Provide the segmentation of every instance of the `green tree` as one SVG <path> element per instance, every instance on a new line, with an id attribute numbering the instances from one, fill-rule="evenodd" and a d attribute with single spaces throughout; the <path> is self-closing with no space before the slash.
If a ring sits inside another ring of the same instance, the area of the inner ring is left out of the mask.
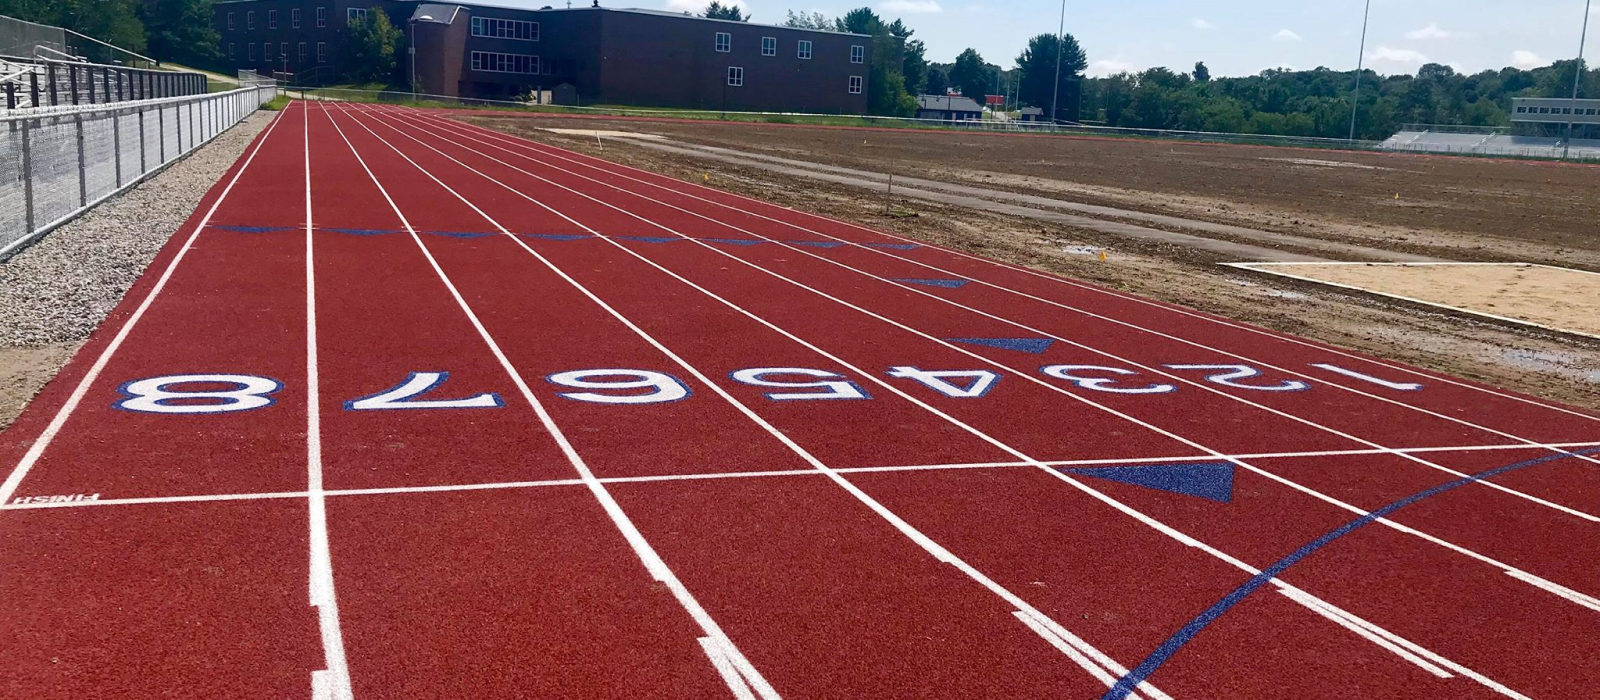
<path id="1" fill-rule="evenodd" d="M 887 28 L 880 17 L 869 7 L 862 7 L 850 11 L 835 21 L 835 31 L 871 35 L 887 34 Z"/>
<path id="2" fill-rule="evenodd" d="M 746 22 L 750 21 L 750 16 L 743 12 L 737 5 L 730 3 L 725 5 L 718 0 L 711 0 L 701 15 L 706 18 Z"/>
<path id="3" fill-rule="evenodd" d="M 220 36 L 211 24 L 213 0 L 143 0 L 139 6 L 138 15 L 144 25 L 148 40 L 148 53 L 157 58 L 201 67 L 218 67 L 223 57 L 219 48 Z"/>
<path id="4" fill-rule="evenodd" d="M 929 64 L 926 81 L 923 90 L 923 94 L 944 95 L 951 86 L 946 68 L 941 65 Z"/>
<path id="5" fill-rule="evenodd" d="M 960 53 L 949 73 L 949 82 L 961 91 L 962 95 L 982 103 L 992 82 L 991 73 L 981 55 L 974 49 L 969 48 Z"/>
<path id="6" fill-rule="evenodd" d="M 0 0 L 0 14 L 38 23 L 60 26 L 131 51 L 143 53 L 147 50 L 147 39 L 144 26 L 139 17 L 137 0 Z M 102 62 L 113 59 L 96 55 L 90 59 Z"/>
<path id="7" fill-rule="evenodd" d="M 820 12 L 813 12 L 809 13 L 803 12 L 797 13 L 793 10 L 789 10 L 785 21 L 782 26 L 794 28 L 824 31 L 834 31 L 835 23 Z"/>
<path id="8" fill-rule="evenodd" d="M 1211 74 L 1207 66 L 1202 61 L 1196 63 L 1192 74 L 1194 81 L 1200 83 L 1209 82 L 1211 78 Z"/>
<path id="9" fill-rule="evenodd" d="M 897 19 L 886 27 L 889 34 L 901 40 L 903 47 L 902 73 L 904 77 L 905 89 L 911 95 L 921 94 L 927 84 L 928 63 L 926 59 L 926 47 L 923 41 L 911 39 L 915 31 L 904 25 L 901 20 Z"/>
<path id="10" fill-rule="evenodd" d="M 346 54 L 347 78 L 357 82 L 390 81 L 396 69 L 399 44 L 403 34 L 390 20 L 381 7 L 373 6 L 364 17 L 350 21 L 346 28 L 347 36 L 344 50 Z"/>
<path id="11" fill-rule="evenodd" d="M 1087 67 L 1087 55 L 1074 37 L 1069 34 L 1062 39 L 1053 34 L 1040 34 L 1030 39 L 1026 47 L 1015 61 L 1020 72 L 1019 95 L 1022 102 L 1049 110 L 1054 102 L 1060 106 L 1052 119 L 1075 121 L 1080 118 L 1079 107 L 1083 74 Z M 1056 83 L 1058 55 L 1060 63 L 1060 83 Z"/>

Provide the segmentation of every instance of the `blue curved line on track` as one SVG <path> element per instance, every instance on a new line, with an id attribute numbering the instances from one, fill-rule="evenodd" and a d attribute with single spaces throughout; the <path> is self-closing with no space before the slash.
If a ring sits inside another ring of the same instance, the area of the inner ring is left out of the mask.
<path id="1" fill-rule="evenodd" d="M 1221 599 L 1174 633 L 1137 666 L 1121 678 L 1102 696 L 1102 700 L 1125 700 L 1136 688 L 1210 624 L 1296 563 L 1331 543 L 1399 510 L 1424 500 L 1466 485 L 1511 472 L 1568 458 L 1600 453 L 1600 447 L 1570 452 L 1564 452 L 1491 469 L 1425 490 L 1389 504 L 1329 532 L 1289 554 L 1262 571 Z"/>

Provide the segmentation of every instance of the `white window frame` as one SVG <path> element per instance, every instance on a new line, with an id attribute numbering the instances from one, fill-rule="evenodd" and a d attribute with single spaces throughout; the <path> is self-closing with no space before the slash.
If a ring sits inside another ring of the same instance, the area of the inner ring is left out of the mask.
<path id="1" fill-rule="evenodd" d="M 234 42 L 228 42 L 228 56 L 229 60 L 236 60 L 236 46 Z"/>
<path id="2" fill-rule="evenodd" d="M 526 75 L 540 75 L 542 61 L 539 56 L 535 55 L 482 51 L 471 51 L 469 55 L 469 67 L 472 71 Z"/>
<path id="3" fill-rule="evenodd" d="M 745 72 L 743 67 L 739 66 L 729 66 L 727 72 L 727 85 L 731 87 L 743 87 L 745 84 Z"/>
<path id="4" fill-rule="evenodd" d="M 801 60 L 811 60 L 813 56 L 813 42 L 809 40 L 801 40 L 797 42 L 797 58 Z"/>
<path id="5" fill-rule="evenodd" d="M 307 42 L 301 41 L 297 43 L 296 52 L 297 64 L 304 64 L 308 62 L 308 47 Z"/>
<path id="6" fill-rule="evenodd" d="M 778 45 L 778 41 L 776 37 L 762 37 L 762 56 L 772 57 L 777 55 Z"/>
<path id="7" fill-rule="evenodd" d="M 277 21 L 278 11 L 275 9 L 268 9 L 268 29 L 273 30 L 277 29 L 278 22 Z"/>
<path id="8" fill-rule="evenodd" d="M 351 7 L 352 8 L 347 8 L 347 24 L 352 21 L 359 19 L 363 20 L 367 17 L 368 9 Z"/>
<path id="9" fill-rule="evenodd" d="M 865 45 L 852 45 L 850 49 L 850 62 L 853 64 L 864 64 L 865 60 Z"/>
<path id="10" fill-rule="evenodd" d="M 316 42 L 317 60 L 317 64 L 323 64 L 327 62 L 326 42 Z"/>
<path id="11" fill-rule="evenodd" d="M 229 12 L 226 14 L 227 28 L 230 32 L 236 30 L 236 21 L 235 12 Z"/>
<path id="12" fill-rule="evenodd" d="M 481 17 L 475 16 L 470 19 L 470 35 L 476 37 L 482 37 L 523 41 L 540 41 L 540 26 L 538 22 L 523 20 L 489 17 Z"/>
<path id="13" fill-rule="evenodd" d="M 279 42 L 278 49 L 278 61 L 286 61 L 288 57 L 288 42 Z"/>
<path id="14" fill-rule="evenodd" d="M 715 51 L 721 53 L 727 53 L 731 52 L 732 37 L 731 33 L 725 32 L 717 32 L 715 35 Z"/>
<path id="15" fill-rule="evenodd" d="M 325 28 L 327 23 L 327 8 L 320 6 L 316 8 L 316 28 Z"/>
<path id="16" fill-rule="evenodd" d="M 255 30 L 255 11 L 247 11 L 246 16 L 246 26 L 247 30 Z"/>
<path id="17" fill-rule="evenodd" d="M 301 29 L 301 8 L 291 8 L 291 29 Z"/>
<path id="18" fill-rule="evenodd" d="M 849 94 L 862 94 L 864 91 L 864 76 L 853 75 L 849 77 Z"/>
<path id="19" fill-rule="evenodd" d="M 248 62 L 253 63 L 256 61 L 256 46 L 254 42 L 247 42 L 247 58 Z"/>

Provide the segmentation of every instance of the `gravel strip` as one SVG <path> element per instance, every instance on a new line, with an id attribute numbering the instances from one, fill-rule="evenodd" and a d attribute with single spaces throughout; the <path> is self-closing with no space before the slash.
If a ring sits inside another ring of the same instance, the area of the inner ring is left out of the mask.
<path id="1" fill-rule="evenodd" d="M 0 265 L 0 346 L 23 347 L 83 341 L 103 321 L 172 235 L 192 213 L 207 190 L 217 182 L 276 113 L 259 112 L 159 174 L 43 237 L 40 241 Z"/>
<path id="2" fill-rule="evenodd" d="M 52 232 L 0 265 L 0 430 L 6 427 L 102 322 L 212 187 L 277 113 L 262 110 L 163 171 Z"/>

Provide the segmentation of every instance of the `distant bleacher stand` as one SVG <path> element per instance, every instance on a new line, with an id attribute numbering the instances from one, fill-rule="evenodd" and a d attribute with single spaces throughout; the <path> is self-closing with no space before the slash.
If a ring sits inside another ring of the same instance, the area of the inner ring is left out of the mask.
<path id="1" fill-rule="evenodd" d="M 1551 98 L 1514 98 L 1512 121 L 1523 129 L 1547 133 L 1564 131 L 1568 124 L 1572 125 L 1573 139 L 1562 136 L 1512 134 L 1509 128 L 1424 125 L 1406 125 L 1377 147 L 1385 150 L 1510 157 L 1559 158 L 1578 160 L 1600 160 L 1600 125 L 1600 100 Z"/>

